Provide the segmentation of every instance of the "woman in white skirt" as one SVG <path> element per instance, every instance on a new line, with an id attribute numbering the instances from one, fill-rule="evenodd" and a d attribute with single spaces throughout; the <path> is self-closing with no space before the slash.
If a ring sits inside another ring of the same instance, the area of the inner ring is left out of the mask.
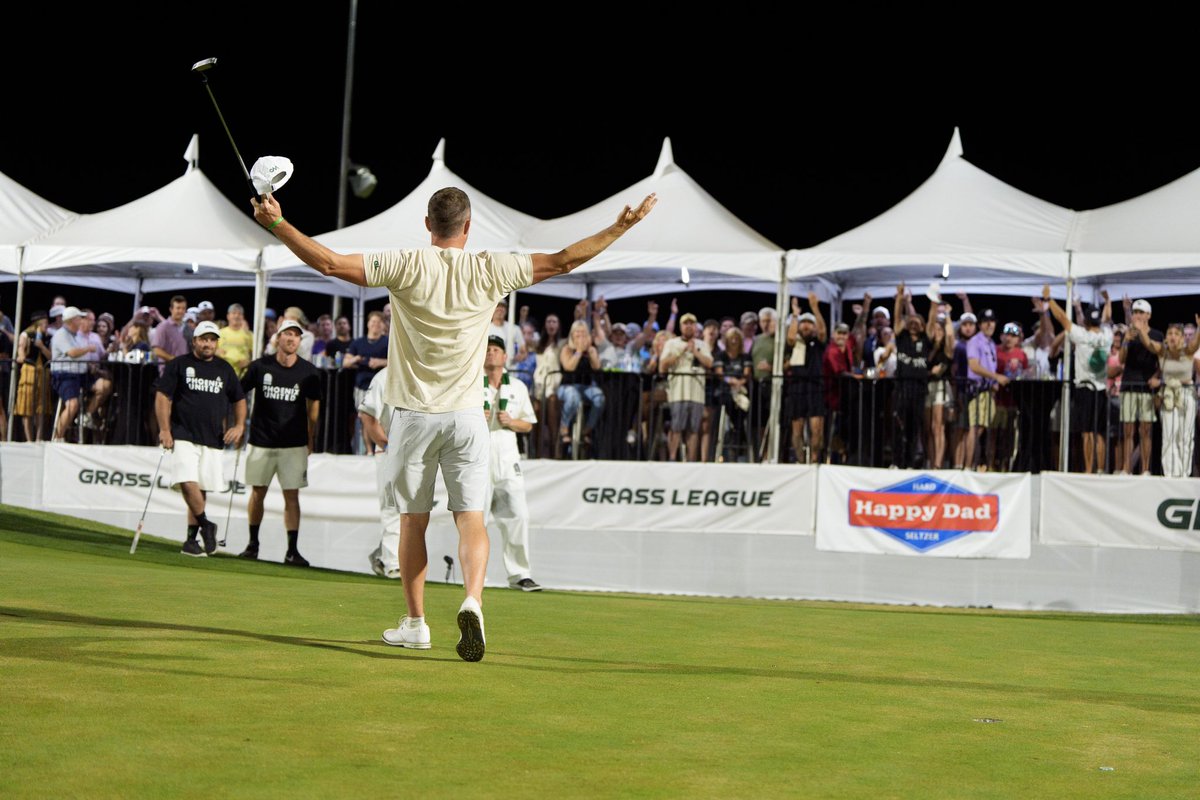
<path id="1" fill-rule="evenodd" d="M 1142 334 L 1143 343 L 1158 354 L 1162 384 L 1161 397 L 1161 413 L 1162 433 L 1161 456 L 1163 472 L 1166 477 L 1188 477 L 1191 471 L 1195 433 L 1196 399 L 1193 382 L 1193 356 L 1200 347 L 1200 331 L 1194 334 L 1190 342 L 1185 340 L 1183 326 L 1173 322 L 1167 329 L 1163 343 L 1155 342 Z"/>

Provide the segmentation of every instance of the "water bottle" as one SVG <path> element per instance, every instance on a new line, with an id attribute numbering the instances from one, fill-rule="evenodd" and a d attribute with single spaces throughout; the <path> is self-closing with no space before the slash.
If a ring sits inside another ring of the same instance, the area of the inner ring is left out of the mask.
<path id="1" fill-rule="evenodd" d="M 343 365 L 343 351 L 339 350 L 335 357 L 335 367 L 340 370 Z"/>

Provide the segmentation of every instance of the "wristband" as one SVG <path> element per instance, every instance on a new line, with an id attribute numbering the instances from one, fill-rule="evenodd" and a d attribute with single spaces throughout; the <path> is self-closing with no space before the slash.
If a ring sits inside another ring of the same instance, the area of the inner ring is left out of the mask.
<path id="1" fill-rule="evenodd" d="M 284 221 L 284 218 L 281 216 L 276 220 L 269 226 L 268 226 L 267 230 L 272 230 Z"/>

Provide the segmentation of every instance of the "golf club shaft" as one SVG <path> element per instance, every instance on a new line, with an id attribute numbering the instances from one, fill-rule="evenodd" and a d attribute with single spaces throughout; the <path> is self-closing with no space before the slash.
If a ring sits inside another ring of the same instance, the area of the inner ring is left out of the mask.
<path id="1" fill-rule="evenodd" d="M 160 453 L 160 457 L 157 465 L 141 518 L 138 523 L 130 550 L 130 554 L 134 554 L 136 550 L 144 524 L 144 521 L 148 508 L 158 477 L 163 459 L 167 451 L 164 448 Z"/>
<path id="2" fill-rule="evenodd" d="M 237 484 L 237 474 L 240 463 L 241 456 L 245 446 L 244 445 L 237 450 L 235 461 L 235 467 L 232 481 L 231 481 L 229 490 L 230 494 L 225 523 L 222 533 L 221 539 L 219 543 L 223 546 L 225 544 L 230 522 L 233 499 Z"/>
<path id="3" fill-rule="evenodd" d="M 204 80 L 204 85 L 220 121 L 225 131 L 236 156 L 252 196 L 258 197 L 259 194 L 251 178 L 248 170 L 232 136 L 231 132 L 220 109 L 210 85 L 207 80 Z"/>

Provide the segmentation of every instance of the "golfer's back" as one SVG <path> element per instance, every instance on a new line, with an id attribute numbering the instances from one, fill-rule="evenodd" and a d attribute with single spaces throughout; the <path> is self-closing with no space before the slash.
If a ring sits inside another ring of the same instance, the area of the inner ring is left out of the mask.
<path id="1" fill-rule="evenodd" d="M 364 269 L 368 285 L 389 289 L 392 312 L 388 359 L 388 379 L 383 396 L 390 406 L 428 413 L 441 413 L 482 406 L 481 391 L 487 332 L 497 301 L 511 292 L 532 284 L 532 263 L 529 255 L 511 254 L 468 253 L 460 249 L 431 247 L 417 250 L 398 250 L 364 255 Z"/>

